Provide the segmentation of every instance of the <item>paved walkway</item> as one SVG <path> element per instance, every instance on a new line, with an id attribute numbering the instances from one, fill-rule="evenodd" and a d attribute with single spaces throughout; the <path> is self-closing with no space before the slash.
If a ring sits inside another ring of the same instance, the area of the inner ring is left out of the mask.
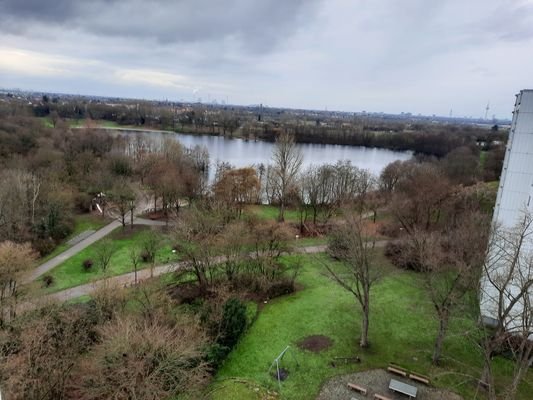
<path id="1" fill-rule="evenodd" d="M 121 222 L 115 220 L 92 234 L 66 250 L 57 256 L 52 258 L 35 269 L 30 272 L 22 281 L 22 283 L 28 283 L 34 281 L 40 276 L 44 274 L 73 256 L 77 254 L 87 247 L 108 235 L 114 230 L 122 226 Z M 162 221 L 156 221 L 139 218 L 134 218 L 134 225 L 164 226 L 166 223 Z"/>
<path id="2" fill-rule="evenodd" d="M 21 303 L 17 307 L 17 311 L 21 312 L 37 308 L 43 305 L 53 302 L 63 302 L 75 299 L 85 295 L 89 295 L 95 291 L 105 282 L 112 287 L 127 287 L 135 284 L 135 273 L 131 272 L 124 274 L 99 280 L 86 284 L 67 289 Z M 178 270 L 184 266 L 184 262 L 164 264 L 154 267 L 153 272 L 154 277 L 169 273 Z M 310 254 L 323 253 L 326 249 L 327 245 L 317 245 L 295 248 L 294 253 Z M 137 271 L 137 282 L 152 278 L 152 271 L 148 268 Z M 388 242 L 384 240 L 376 242 L 376 247 L 382 247 Z M 217 257 L 214 263 L 219 263 L 224 261 L 224 257 Z"/>

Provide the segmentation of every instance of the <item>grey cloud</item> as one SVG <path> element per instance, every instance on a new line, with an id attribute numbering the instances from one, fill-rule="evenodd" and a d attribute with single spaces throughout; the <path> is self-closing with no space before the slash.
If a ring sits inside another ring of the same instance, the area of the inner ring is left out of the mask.
<path id="1" fill-rule="evenodd" d="M 293 32 L 303 23 L 311 17 L 319 0 L 264 0 L 260 1 L 240 0 L 215 1 L 207 0 L 186 1 L 159 0 L 147 1 L 140 0 L 126 1 L 107 0 L 79 1 L 59 0 L 39 1 L 1 0 L 0 5 L 0 30 L 18 33 L 25 31 L 29 33 L 35 24 L 52 24 L 69 29 L 77 29 L 101 37 L 122 37 L 141 41 L 152 40 L 162 44 L 174 44 L 213 41 L 225 46 L 232 46 L 253 52 L 268 51 Z"/>

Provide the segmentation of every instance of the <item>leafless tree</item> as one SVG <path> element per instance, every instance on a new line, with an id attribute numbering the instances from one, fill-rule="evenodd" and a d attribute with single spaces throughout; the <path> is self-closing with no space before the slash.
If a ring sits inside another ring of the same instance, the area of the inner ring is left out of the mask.
<path id="1" fill-rule="evenodd" d="M 144 233 L 141 241 L 142 251 L 143 255 L 142 256 L 146 261 L 150 262 L 150 274 L 152 278 L 153 276 L 157 255 L 161 247 L 161 237 L 155 231 L 151 230 Z"/>
<path id="2" fill-rule="evenodd" d="M 133 209 L 135 206 L 135 192 L 127 182 L 121 181 L 116 184 L 113 188 L 109 194 L 109 198 L 112 205 L 117 211 L 119 215 L 119 218 L 123 228 L 124 229 L 126 225 L 126 217 L 128 212 L 132 212 L 131 219 L 131 224 L 133 227 Z"/>
<path id="3" fill-rule="evenodd" d="M 296 146 L 293 136 L 287 133 L 283 133 L 278 136 L 272 157 L 274 168 L 275 183 L 278 189 L 280 206 L 279 217 L 279 221 L 284 221 L 287 198 L 289 189 L 294 183 L 303 161 L 301 152 Z"/>
<path id="4" fill-rule="evenodd" d="M 36 254 L 29 243 L 19 244 L 9 241 L 0 242 L 0 329 L 6 321 L 6 312 L 10 320 L 15 316 L 15 312 L 18 289 L 17 282 L 21 275 L 32 266 L 33 262 L 36 258 Z"/>
<path id="5" fill-rule="evenodd" d="M 0 365 L 0 373 L 6 378 L 2 383 L 2 392 L 8 399 L 19 400 L 64 400 L 73 397 L 67 396 L 67 385 L 71 378 L 73 369 L 80 354 L 87 349 L 92 328 L 91 324 L 80 312 L 72 311 L 65 311 L 53 305 L 39 311 L 39 318 L 30 318 L 22 319 L 18 330 L 20 334 L 16 334 L 17 330 L 13 330 L 14 339 L 18 344 L 16 350 L 10 353 Z"/>
<path id="6" fill-rule="evenodd" d="M 518 386 L 533 361 L 531 346 L 533 327 L 531 301 L 531 289 L 533 285 L 533 218 L 530 212 L 525 212 L 523 219 L 518 225 L 511 229 L 499 226 L 493 227 L 486 256 L 481 284 L 481 305 L 482 313 L 489 314 L 484 316 L 483 321 L 487 326 L 483 342 L 484 366 L 480 382 L 483 387 L 488 388 L 489 399 L 496 399 L 496 390 L 492 367 L 492 358 L 501 350 L 504 345 L 513 343 L 511 347 L 515 353 L 515 366 L 511 385 L 507 388 L 505 398 L 510 400 L 515 398 Z"/>
<path id="7" fill-rule="evenodd" d="M 113 322 L 102 327 L 100 331 L 101 341 L 85 358 L 77 370 L 76 379 L 71 380 L 70 389 L 71 398 L 83 400 L 103 400 L 107 399 L 126 400 L 132 399 L 145 400 L 156 400 L 178 396 L 184 394 L 191 395 L 199 390 L 208 377 L 207 365 L 202 359 L 202 349 L 206 342 L 205 335 L 193 321 L 185 321 L 186 317 L 181 315 L 180 323 L 173 326 L 156 320 L 152 321 L 135 318 L 118 318 Z"/>
<path id="8" fill-rule="evenodd" d="M 141 255 L 141 250 L 133 245 L 130 250 L 129 254 L 130 260 L 134 270 L 134 282 L 136 286 L 137 284 L 137 275 L 138 267 L 140 264 L 142 260 Z"/>
<path id="9" fill-rule="evenodd" d="M 436 365 L 440 362 L 443 344 L 447 333 L 451 317 L 460 310 L 464 303 L 464 298 L 469 292 L 473 292 L 478 285 L 485 252 L 489 227 L 489 220 L 487 216 L 478 212 L 472 212 L 462 216 L 461 220 L 457 226 L 450 227 L 443 232 L 427 232 L 420 230 L 415 230 L 410 234 L 408 239 L 419 261 L 425 284 L 439 323 L 432 358 L 432 362 Z"/>
<path id="10" fill-rule="evenodd" d="M 105 273 L 116 250 L 115 246 L 111 239 L 102 239 L 96 246 L 95 256 L 97 264 L 101 269 Z"/>
<path id="11" fill-rule="evenodd" d="M 260 183 L 254 168 L 249 167 L 247 168 L 231 169 L 221 172 L 219 177 L 212 187 L 216 198 L 224 202 L 229 208 L 234 209 L 238 217 L 241 217 L 244 206 L 256 202 L 260 188 Z"/>
<path id="12" fill-rule="evenodd" d="M 350 216 L 345 224 L 340 225 L 332 232 L 330 242 L 328 246 L 328 251 L 331 256 L 340 261 L 340 265 L 331 265 L 327 263 L 324 264 L 332 279 L 336 282 L 343 288 L 354 295 L 361 308 L 362 312 L 360 346 L 368 348 L 369 342 L 368 338 L 371 291 L 372 287 L 379 278 L 381 274 L 373 260 L 373 250 L 375 246 L 375 241 L 364 236 L 361 221 L 357 216 Z"/>
<path id="13" fill-rule="evenodd" d="M 216 238 L 223 228 L 223 218 L 214 210 L 210 210 L 200 206 L 194 206 L 189 209 L 176 224 L 175 233 L 175 240 L 179 249 L 179 253 L 183 256 L 186 266 L 183 271 L 190 271 L 195 275 L 199 287 L 201 291 L 205 291 L 211 284 L 213 279 L 216 250 Z"/>

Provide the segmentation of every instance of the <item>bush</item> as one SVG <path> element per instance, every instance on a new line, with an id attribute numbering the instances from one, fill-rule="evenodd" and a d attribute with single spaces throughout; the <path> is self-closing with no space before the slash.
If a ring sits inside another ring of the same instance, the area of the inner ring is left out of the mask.
<path id="1" fill-rule="evenodd" d="M 400 268 L 417 271 L 421 271 L 422 267 L 421 263 L 416 253 L 410 244 L 405 240 L 399 240 L 397 241 L 389 242 L 386 244 L 384 252 L 385 256 L 389 258 L 392 264 Z"/>
<path id="2" fill-rule="evenodd" d="M 212 367 L 215 370 L 219 368 L 224 360 L 231 350 L 231 349 L 218 343 L 214 343 L 208 347 L 205 352 L 205 359 Z"/>
<path id="3" fill-rule="evenodd" d="M 245 330 L 247 325 L 246 311 L 246 307 L 239 299 L 231 298 L 224 304 L 223 313 L 221 324 L 221 335 L 218 341 L 218 343 L 231 349 L 238 341 L 240 337 Z"/>
<path id="4" fill-rule="evenodd" d="M 85 271 L 89 271 L 92 267 L 94 264 L 93 260 L 91 259 L 85 259 L 82 264 Z"/>
<path id="5" fill-rule="evenodd" d="M 41 257 L 45 256 L 49 254 L 55 249 L 56 245 L 55 241 L 51 238 L 44 238 L 42 239 L 37 239 L 33 241 L 33 247 L 38 251 L 41 256 Z"/>
<path id="6" fill-rule="evenodd" d="M 149 252 L 145 250 L 144 249 L 141 253 L 141 258 L 143 262 L 152 262 L 153 260 L 153 255 Z"/>
<path id="7" fill-rule="evenodd" d="M 288 279 L 284 279 L 277 282 L 273 283 L 268 289 L 266 293 L 269 298 L 273 298 L 289 294 L 294 292 L 294 282 Z"/>
<path id="8" fill-rule="evenodd" d="M 54 283 L 54 279 L 53 276 L 49 275 L 45 275 L 43 278 L 43 282 L 45 287 L 49 287 Z"/>

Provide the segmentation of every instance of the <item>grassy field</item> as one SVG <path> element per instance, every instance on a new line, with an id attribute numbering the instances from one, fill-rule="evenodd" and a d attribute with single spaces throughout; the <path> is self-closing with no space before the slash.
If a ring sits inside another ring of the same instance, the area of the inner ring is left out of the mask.
<path id="1" fill-rule="evenodd" d="M 279 207 L 270 205 L 254 205 L 246 207 L 246 213 L 252 213 L 263 219 L 267 219 L 277 221 L 279 214 Z M 299 222 L 298 210 L 289 209 L 285 211 L 285 222 Z"/>
<path id="2" fill-rule="evenodd" d="M 103 278 L 103 273 L 95 264 L 89 271 L 85 271 L 82 266 L 83 261 L 87 259 L 95 260 L 96 250 L 99 242 L 97 242 L 82 251 L 56 267 L 47 274 L 52 276 L 54 280 L 54 284 L 48 288 L 42 290 L 48 293 L 57 291 L 87 283 L 97 279 Z M 130 249 L 135 246 L 139 246 L 146 228 L 147 227 L 138 227 L 131 233 L 128 228 L 123 234 L 122 228 L 118 228 L 108 236 L 113 242 L 116 249 L 111 259 L 110 264 L 106 272 L 106 276 L 113 276 L 125 273 L 132 272 L 133 268 L 130 259 Z M 156 264 L 162 264 L 175 260 L 176 256 L 172 252 L 171 246 L 167 243 L 164 243 L 156 258 Z M 150 264 L 142 263 L 139 268 L 148 268 Z"/>
<path id="3" fill-rule="evenodd" d="M 443 364 L 438 368 L 431 366 L 431 354 L 437 323 L 419 277 L 414 273 L 395 270 L 382 255 L 378 256 L 379 263 L 390 273 L 374 288 L 371 307 L 370 338 L 371 347 L 363 352 L 357 345 L 360 330 L 359 321 L 360 313 L 353 297 L 335 284 L 325 276 L 322 261 L 330 262 L 322 255 L 317 257 L 304 256 L 305 266 L 299 279 L 304 288 L 292 295 L 276 299 L 265 305 L 255 322 L 220 369 L 210 390 L 212 400 L 232 399 L 239 400 L 260 398 L 268 390 L 278 390 L 276 381 L 268 375 L 269 366 L 277 355 L 288 345 L 300 366 L 296 365 L 290 354 L 285 357 L 282 366 L 290 371 L 289 377 L 282 385 L 282 399 L 311 399 L 316 396 L 323 382 L 335 375 L 375 368 L 382 368 L 392 361 L 412 370 L 430 376 L 435 386 L 444 387 L 463 395 L 466 400 L 475 397 L 475 379 L 479 377 L 481 362 L 480 352 L 473 339 L 465 336 L 465 332 L 475 332 L 475 321 L 469 317 L 457 318 L 452 323 L 450 333 L 445 343 Z M 318 334 L 327 335 L 335 342 L 330 349 L 317 354 L 298 349 L 296 343 L 307 336 Z M 360 364 L 332 367 L 330 363 L 334 357 L 348 357 L 357 355 L 363 360 Z M 504 376 L 511 366 L 507 360 L 497 360 L 495 368 L 500 385 L 505 383 Z M 533 387 L 521 386 L 520 399 L 528 399 Z"/>
<path id="4" fill-rule="evenodd" d="M 91 120 L 91 125 L 98 127 L 110 128 L 115 127 L 122 127 L 117 122 L 104 120 Z M 84 127 L 87 123 L 87 119 L 67 119 L 66 121 L 70 127 Z M 53 128 L 52 120 L 48 117 L 40 117 L 45 127 L 49 128 Z"/>
<path id="5" fill-rule="evenodd" d="M 52 258 L 60 254 L 66 250 L 71 246 L 67 242 L 71 239 L 83 232 L 89 230 L 97 230 L 101 228 L 110 222 L 110 220 L 102 218 L 99 216 L 91 214 L 80 214 L 74 216 L 75 223 L 73 232 L 59 245 L 49 254 L 39 260 L 39 263 L 43 263 Z"/>

